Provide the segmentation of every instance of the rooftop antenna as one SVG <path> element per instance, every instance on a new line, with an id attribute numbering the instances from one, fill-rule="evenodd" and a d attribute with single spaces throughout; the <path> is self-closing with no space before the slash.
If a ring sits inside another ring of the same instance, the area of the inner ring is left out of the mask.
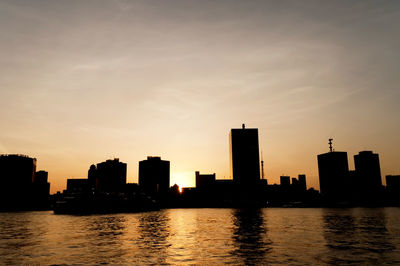
<path id="1" fill-rule="evenodd" d="M 261 165 L 262 175 L 262 179 L 264 179 L 264 164 L 262 150 L 261 153 Z"/>
<path id="2" fill-rule="evenodd" d="M 330 152 L 333 152 L 332 142 L 333 140 L 331 137 L 329 140 L 329 144 L 328 142 L 329 146 Z"/>

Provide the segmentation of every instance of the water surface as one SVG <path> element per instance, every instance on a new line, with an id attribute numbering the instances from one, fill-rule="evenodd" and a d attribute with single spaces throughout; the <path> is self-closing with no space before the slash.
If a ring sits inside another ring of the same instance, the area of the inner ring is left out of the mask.
<path id="1" fill-rule="evenodd" d="M 400 208 L 307 209 L 271 208 L 255 210 L 221 209 L 173 209 L 143 213 L 81 216 L 55 215 L 51 212 L 0 213 L 0 264 L 224 264 L 266 264 L 270 263 L 301 264 L 400 264 Z"/>

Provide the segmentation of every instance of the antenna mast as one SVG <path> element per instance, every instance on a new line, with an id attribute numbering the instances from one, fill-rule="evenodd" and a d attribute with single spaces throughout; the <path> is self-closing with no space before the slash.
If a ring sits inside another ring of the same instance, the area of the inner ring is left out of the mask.
<path id="1" fill-rule="evenodd" d="M 264 179 L 264 164 L 262 150 L 261 153 L 261 165 L 262 175 L 262 179 Z"/>
<path id="2" fill-rule="evenodd" d="M 329 144 L 328 142 L 330 151 L 331 153 L 333 151 L 332 142 L 333 139 L 331 137 L 329 140 Z"/>

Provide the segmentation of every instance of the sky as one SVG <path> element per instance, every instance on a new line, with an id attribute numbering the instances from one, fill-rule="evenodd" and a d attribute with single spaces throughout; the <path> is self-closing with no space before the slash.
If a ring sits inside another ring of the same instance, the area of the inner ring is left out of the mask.
<path id="1" fill-rule="evenodd" d="M 400 1 L 355 1 L 173 0 L 96 0 L 90 1 L 0 0 L 0 154 L 24 154 L 37 158 L 37 168 L 48 171 L 52 194 L 65 188 L 67 178 L 85 178 L 90 165 L 116 158 L 128 165 L 128 182 L 138 182 L 138 162 L 149 156 L 158 156 L 171 162 L 171 185 L 194 186 L 195 172 L 216 173 L 217 179 L 230 178 L 229 153 L 229 131 L 245 123 L 248 128 L 258 128 L 260 148 L 263 154 L 265 175 L 270 184 L 279 183 L 279 175 L 307 174 L 307 186 L 319 189 L 317 155 L 328 151 L 328 139 L 333 137 L 335 150 L 348 152 L 350 169 L 354 169 L 353 155 L 363 150 L 372 150 L 380 155 L 382 176 L 400 173 L 400 137 Z"/>

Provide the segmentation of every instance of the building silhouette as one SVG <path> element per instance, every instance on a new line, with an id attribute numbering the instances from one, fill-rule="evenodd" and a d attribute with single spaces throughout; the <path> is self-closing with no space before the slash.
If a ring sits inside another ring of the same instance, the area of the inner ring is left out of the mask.
<path id="1" fill-rule="evenodd" d="M 200 172 L 196 170 L 195 174 L 196 188 L 200 188 L 214 185 L 216 181 L 216 177 L 215 173 L 211 174 L 200 174 Z"/>
<path id="2" fill-rule="evenodd" d="M 35 173 L 33 182 L 36 183 L 47 183 L 48 181 L 48 172 L 43 170 L 40 170 Z"/>
<path id="3" fill-rule="evenodd" d="M 48 182 L 48 173 L 44 171 L 40 171 L 36 172 L 36 166 L 37 162 L 36 158 L 32 158 L 25 155 L 9 154 L 11 155 L 0 155 L 0 210 L 14 210 L 47 208 L 48 204 L 50 184 Z"/>
<path id="4" fill-rule="evenodd" d="M 147 159 L 139 162 L 139 185 L 146 194 L 154 199 L 160 199 L 164 198 L 168 194 L 170 185 L 170 161 L 161 160 L 161 157 L 148 156 Z"/>
<path id="5" fill-rule="evenodd" d="M 95 165 L 93 164 L 92 164 L 89 169 L 88 172 L 88 185 L 90 188 L 91 189 L 95 189 L 97 186 L 97 169 Z"/>
<path id="6" fill-rule="evenodd" d="M 231 129 L 230 134 L 230 158 L 231 174 L 235 183 L 246 186 L 253 186 L 258 184 L 260 180 L 260 167 L 259 150 L 258 133 L 258 129 L 254 128 L 249 129 L 243 124 L 241 129 Z"/>
<path id="7" fill-rule="evenodd" d="M 75 178 L 71 179 L 67 179 L 67 187 L 66 191 L 69 193 L 85 193 L 90 191 L 89 180 L 90 179 L 82 178 Z"/>
<path id="8" fill-rule="evenodd" d="M 318 160 L 318 166 L 320 187 L 321 193 L 324 199 L 331 202 L 347 201 L 349 198 L 349 170 L 348 163 L 347 152 L 343 152 L 333 151 L 331 148 L 331 151 L 327 153 L 321 154 L 317 156 Z"/>
<path id="9" fill-rule="evenodd" d="M 386 175 L 386 185 L 387 199 L 393 202 L 397 202 L 397 206 L 398 205 L 400 204 L 400 175 Z"/>
<path id="10" fill-rule="evenodd" d="M 26 205 L 31 202 L 32 185 L 36 170 L 36 159 L 23 155 L 12 154 L 8 155 L 0 155 L 0 209 L 17 209 L 22 208 Z"/>
<path id="11" fill-rule="evenodd" d="M 361 151 L 358 155 L 354 155 L 355 171 L 355 180 L 353 189 L 354 189 L 358 197 L 358 200 L 367 201 L 374 201 L 378 199 L 382 191 L 382 185 L 380 165 L 379 159 L 379 155 L 375 154 L 371 151 Z"/>
<path id="12" fill-rule="evenodd" d="M 400 195 L 400 175 L 386 175 L 386 183 L 387 189 L 398 191 Z"/>
<path id="13" fill-rule="evenodd" d="M 126 184 L 127 164 L 120 162 L 118 158 L 111 160 L 107 160 L 101 163 L 98 163 L 95 171 L 96 181 L 96 188 L 100 191 L 118 192 L 122 190 Z M 93 178 L 91 175 L 91 180 L 93 183 Z M 95 168 L 91 167 L 93 172 Z"/>
<path id="14" fill-rule="evenodd" d="M 290 176 L 280 176 L 280 185 L 283 187 L 289 187 L 290 185 Z"/>
<path id="15" fill-rule="evenodd" d="M 1 178 L 0 182 L 10 188 L 19 187 L 30 184 L 33 182 L 36 170 L 36 166 L 37 162 L 36 158 L 31 158 L 24 155 L 11 154 L 9 155 L 0 155 L 0 172 Z"/>
<path id="16" fill-rule="evenodd" d="M 35 203 L 35 205 L 40 206 L 46 206 L 48 203 L 50 191 L 50 184 L 48 181 L 48 172 L 43 170 L 42 170 L 35 172 L 33 183 L 33 196 Z"/>
<path id="17" fill-rule="evenodd" d="M 305 191 L 307 190 L 306 179 L 306 175 L 304 174 L 299 174 L 298 177 L 298 185 L 300 190 Z"/>

